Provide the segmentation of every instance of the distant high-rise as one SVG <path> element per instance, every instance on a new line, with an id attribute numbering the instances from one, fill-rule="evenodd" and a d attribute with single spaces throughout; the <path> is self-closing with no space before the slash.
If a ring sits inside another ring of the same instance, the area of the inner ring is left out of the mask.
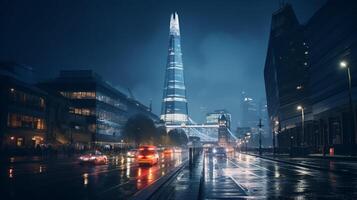
<path id="1" fill-rule="evenodd" d="M 177 13 L 171 14 L 170 25 L 169 45 L 164 86 L 161 115 L 161 119 L 165 121 L 168 124 L 177 124 L 186 123 L 188 120 L 188 112 L 186 94 L 186 90 L 184 81 L 184 77 L 182 57 L 180 41 L 180 37 L 179 20 Z"/>
<path id="2" fill-rule="evenodd" d="M 224 109 L 219 109 L 221 110 L 216 110 L 213 112 L 207 113 L 206 116 L 206 123 L 209 124 L 218 124 L 219 120 L 219 119 L 223 114 L 224 116 L 226 121 L 226 125 L 230 130 L 231 120 L 231 115 L 228 111 Z"/>
<path id="3" fill-rule="evenodd" d="M 247 95 L 246 94 L 245 92 L 242 92 L 242 96 L 240 108 L 241 109 L 240 114 L 240 122 L 239 126 L 242 127 L 251 127 L 255 128 L 258 123 L 259 118 L 258 113 L 258 106 L 255 100 Z"/>

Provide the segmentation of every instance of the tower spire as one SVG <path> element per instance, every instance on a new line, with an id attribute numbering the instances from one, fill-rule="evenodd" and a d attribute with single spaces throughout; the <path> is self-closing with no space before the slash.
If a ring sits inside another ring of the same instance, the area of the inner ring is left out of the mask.
<path id="1" fill-rule="evenodd" d="M 170 34 L 173 35 L 180 35 L 179 24 L 179 18 L 177 12 L 171 14 L 170 25 Z"/>
<path id="2" fill-rule="evenodd" d="M 188 111 L 187 104 L 185 83 L 184 78 L 181 48 L 180 41 L 179 20 L 176 12 L 171 14 L 170 23 L 169 48 L 168 53 L 168 57 L 166 67 L 165 83 L 164 85 L 162 105 L 162 109 L 160 118 L 168 124 L 180 124 L 188 122 Z"/>

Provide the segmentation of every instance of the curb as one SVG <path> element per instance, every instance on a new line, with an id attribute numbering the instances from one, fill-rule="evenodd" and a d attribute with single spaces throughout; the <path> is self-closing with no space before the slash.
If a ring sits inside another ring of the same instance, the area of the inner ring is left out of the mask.
<path id="1" fill-rule="evenodd" d="M 269 157 L 252 154 L 242 153 L 244 154 L 257 157 L 264 159 L 287 164 L 296 166 L 308 168 L 323 171 L 332 172 L 338 174 L 350 175 L 354 175 L 357 176 L 357 174 L 349 171 L 350 170 L 334 170 L 326 168 L 314 166 L 302 164 L 294 162 L 287 161 L 279 159 L 271 158 Z"/>
<path id="2" fill-rule="evenodd" d="M 334 160 L 345 161 L 357 161 L 357 158 L 353 157 L 346 157 L 330 156 L 313 156 L 309 155 L 306 157 L 311 158 L 315 158 L 327 160 L 328 159 Z"/>
<path id="3" fill-rule="evenodd" d="M 151 198 L 155 193 L 157 191 L 165 184 L 168 182 L 185 167 L 188 162 L 188 160 L 187 160 L 175 168 L 170 172 L 166 175 L 156 180 L 151 184 L 137 192 L 130 198 L 128 199 L 133 200 L 145 200 Z"/>

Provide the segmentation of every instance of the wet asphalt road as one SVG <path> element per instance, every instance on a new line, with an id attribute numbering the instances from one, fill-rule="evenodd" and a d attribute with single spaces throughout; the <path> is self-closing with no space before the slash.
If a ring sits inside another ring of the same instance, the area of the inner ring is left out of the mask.
<path id="1" fill-rule="evenodd" d="M 161 156 L 159 164 L 151 167 L 139 167 L 134 159 L 130 159 L 123 157 L 113 157 L 108 165 L 79 165 L 76 159 L 60 158 L 45 162 L 22 162 L 14 164 L 1 164 L 0 169 L 0 199 L 105 199 L 127 199 L 139 190 L 151 184 L 156 180 L 167 173 L 180 164 L 187 158 L 186 154 L 174 154 L 170 156 Z M 357 176 L 340 174 L 301 167 L 263 159 L 252 156 L 236 153 L 236 155 L 225 158 L 217 158 L 213 156 L 206 156 L 204 162 L 205 169 L 204 194 L 204 199 L 357 199 Z M 325 165 L 325 160 L 316 160 L 308 162 Z M 355 164 L 346 163 L 353 169 Z M 343 162 L 336 163 L 343 167 Z"/>
<path id="2" fill-rule="evenodd" d="M 159 178 L 164 175 L 183 162 L 186 158 L 185 154 L 175 153 L 171 155 L 161 155 L 159 163 L 153 166 L 139 166 L 133 158 L 126 158 L 122 156 L 111 157 L 110 162 L 106 165 L 80 165 L 75 158 L 60 158 L 45 162 L 23 162 L 12 164 L 2 164 L 0 167 L 0 199 L 4 200 L 11 199 L 75 199 L 79 200 L 84 199 L 127 199 L 139 190 L 149 185 Z"/>
<path id="3" fill-rule="evenodd" d="M 252 156 L 237 153 L 235 156 L 231 156 L 227 158 L 218 158 L 210 156 L 206 156 L 205 163 L 205 170 L 204 195 L 205 199 L 357 199 L 357 176 L 338 174 L 330 172 L 316 170 L 263 159 Z M 318 164 L 319 160 L 314 163 Z M 325 163 L 325 161 L 320 162 Z"/>

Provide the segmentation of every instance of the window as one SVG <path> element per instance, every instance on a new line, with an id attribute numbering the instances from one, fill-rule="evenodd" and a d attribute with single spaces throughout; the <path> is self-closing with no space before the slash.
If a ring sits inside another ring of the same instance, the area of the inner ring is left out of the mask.
<path id="1" fill-rule="evenodd" d="M 8 116 L 8 127 L 15 128 L 27 128 L 32 129 L 43 130 L 46 128 L 45 121 L 43 118 L 36 117 L 32 116 L 10 113 Z"/>
<path id="2" fill-rule="evenodd" d="M 17 138 L 16 144 L 19 148 L 20 147 L 24 145 L 24 139 L 22 138 Z"/>
<path id="3" fill-rule="evenodd" d="M 127 106 L 117 98 L 113 98 L 98 92 L 96 98 L 97 100 L 108 104 L 114 106 L 123 110 L 127 110 Z"/>
<path id="4" fill-rule="evenodd" d="M 95 99 L 96 97 L 96 93 L 94 92 L 88 91 L 90 92 L 85 91 L 87 92 L 79 92 L 75 91 L 77 92 L 60 92 L 63 96 L 71 99 Z"/>
<path id="5" fill-rule="evenodd" d="M 70 107 L 70 111 L 68 112 L 75 114 L 87 116 L 95 115 L 95 111 L 94 109 L 84 108 L 78 108 Z"/>
<path id="6" fill-rule="evenodd" d="M 10 99 L 14 102 L 20 103 L 25 105 L 37 107 L 41 108 L 45 108 L 45 99 L 42 97 L 31 94 L 26 93 L 22 91 L 18 90 L 14 88 L 11 88 L 9 89 L 10 93 Z"/>

